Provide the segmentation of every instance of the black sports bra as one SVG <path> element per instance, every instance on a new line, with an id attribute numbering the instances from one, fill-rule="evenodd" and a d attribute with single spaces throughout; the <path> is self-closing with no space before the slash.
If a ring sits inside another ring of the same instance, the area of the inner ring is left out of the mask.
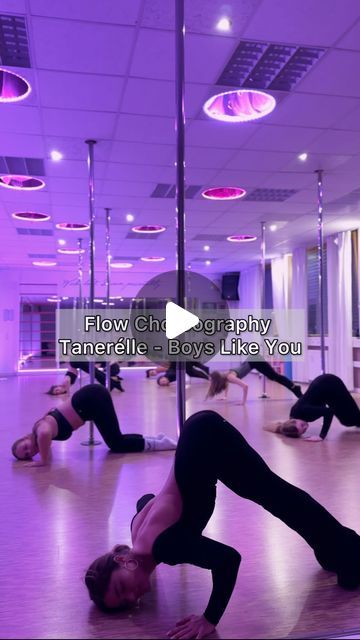
<path id="1" fill-rule="evenodd" d="M 73 432 L 73 428 L 63 415 L 55 408 L 48 412 L 47 415 L 50 415 L 55 418 L 58 426 L 58 432 L 57 436 L 53 438 L 53 440 L 64 441 L 70 438 Z"/>
<path id="2" fill-rule="evenodd" d="M 131 521 L 130 528 L 131 531 L 132 529 L 133 521 L 138 514 L 146 505 L 151 499 L 155 497 L 155 494 L 145 494 L 137 501 L 136 508 L 136 513 L 133 517 Z"/>

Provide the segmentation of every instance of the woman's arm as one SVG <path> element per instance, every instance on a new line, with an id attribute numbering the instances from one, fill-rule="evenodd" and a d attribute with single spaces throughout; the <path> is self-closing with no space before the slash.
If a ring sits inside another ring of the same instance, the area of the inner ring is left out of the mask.
<path id="1" fill-rule="evenodd" d="M 35 430 L 38 448 L 39 450 L 40 460 L 29 464 L 32 466 L 46 466 L 50 461 L 50 452 L 53 434 L 53 431 L 50 424 L 46 420 L 42 420 Z"/>
<path id="2" fill-rule="evenodd" d="M 290 412 L 290 417 L 306 421 L 307 422 L 312 422 L 320 418 L 323 418 L 323 424 L 319 436 L 323 440 L 325 439 L 330 428 L 334 414 L 326 405 L 313 405 L 304 403 L 302 398 L 300 398 Z M 305 439 L 311 440 L 311 436 Z M 319 441 L 314 439 L 313 441 Z"/>
<path id="3" fill-rule="evenodd" d="M 243 400 L 242 404 L 245 404 L 247 399 L 248 389 L 248 385 L 238 378 L 235 373 L 231 372 L 230 371 L 227 375 L 227 380 L 231 383 L 232 383 L 236 384 L 242 388 L 243 392 Z"/>

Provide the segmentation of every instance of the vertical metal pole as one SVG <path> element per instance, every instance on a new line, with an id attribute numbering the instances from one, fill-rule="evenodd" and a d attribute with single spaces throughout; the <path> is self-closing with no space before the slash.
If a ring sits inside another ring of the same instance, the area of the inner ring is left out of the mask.
<path id="1" fill-rule="evenodd" d="M 175 0 L 175 94 L 176 115 L 175 119 L 176 141 L 176 203 L 177 225 L 177 305 L 185 307 L 186 290 L 185 285 L 185 119 L 184 96 L 185 83 L 184 56 L 185 25 L 184 18 L 184 0 Z M 178 432 L 182 429 L 186 416 L 185 393 L 185 362 L 177 362 L 176 392 L 177 414 L 177 422 Z"/>
<path id="2" fill-rule="evenodd" d="M 111 259 L 110 248 L 110 214 L 111 208 L 105 208 L 106 218 L 106 232 L 105 239 L 106 261 L 106 309 L 108 310 L 110 306 L 110 263 Z M 106 387 L 110 393 L 111 390 L 110 361 L 106 361 Z"/>
<path id="3" fill-rule="evenodd" d="M 265 307 L 265 281 L 266 259 L 266 224 L 262 220 L 261 225 L 261 309 L 263 310 Z M 263 389 L 262 393 L 260 397 L 261 398 L 265 399 L 269 397 L 266 392 L 266 378 L 263 374 L 262 386 L 263 384 Z"/>
<path id="4" fill-rule="evenodd" d="M 324 270 L 323 247 L 323 170 L 316 170 L 317 178 L 318 211 L 318 270 L 319 292 L 319 302 L 320 324 L 320 349 L 321 373 L 325 374 L 325 338 L 324 315 Z"/>
<path id="5" fill-rule="evenodd" d="M 87 161 L 88 167 L 89 218 L 89 233 L 90 237 L 89 244 L 89 279 L 90 283 L 89 290 L 89 307 L 92 311 L 94 307 L 95 287 L 95 268 L 94 264 L 95 250 L 95 218 L 94 195 L 94 146 L 97 141 L 88 139 L 84 142 L 88 145 L 88 157 Z M 90 446 L 100 444 L 100 442 L 94 440 L 94 426 L 93 421 L 90 421 L 89 426 L 89 440 L 81 443 Z M 90 384 L 93 384 L 95 380 L 95 363 L 92 361 L 89 362 L 89 368 Z"/>
<path id="6" fill-rule="evenodd" d="M 83 259 L 82 244 L 82 240 L 80 237 L 78 240 L 78 248 L 79 252 L 78 257 L 78 266 L 79 288 L 79 298 L 78 309 L 84 309 L 83 298 Z M 83 370 L 79 369 L 79 387 L 82 388 L 82 371 Z"/>

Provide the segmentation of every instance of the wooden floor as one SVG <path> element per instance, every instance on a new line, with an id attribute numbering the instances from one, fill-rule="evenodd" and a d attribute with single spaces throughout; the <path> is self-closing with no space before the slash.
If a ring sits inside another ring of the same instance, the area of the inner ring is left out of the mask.
<path id="1" fill-rule="evenodd" d="M 129 525 L 137 498 L 145 492 L 157 492 L 173 460 L 173 452 L 118 455 L 108 454 L 105 445 L 87 449 L 80 444 L 87 434 L 87 425 L 80 429 L 69 442 L 53 444 L 53 463 L 51 468 L 28 468 L 12 459 L 9 448 L 13 440 L 29 430 L 37 418 L 61 401 L 44 395 L 44 391 L 60 377 L 55 374 L 33 374 L 0 381 L 1 431 L 0 491 L 1 495 L 0 638 L 162 638 L 178 619 L 189 613 L 202 613 L 212 588 L 209 572 L 188 566 L 159 566 L 153 581 L 153 590 L 131 614 L 104 615 L 90 604 L 83 582 L 84 572 L 91 561 L 117 543 L 130 542 Z M 337 588 L 334 575 L 321 571 L 310 549 L 295 533 L 257 506 L 242 500 L 219 485 L 216 511 L 206 530 L 206 534 L 238 548 L 243 558 L 236 587 L 229 606 L 217 630 L 217 638 L 304 638 L 333 636 L 360 629 L 360 591 L 349 593 Z M 187 387 L 188 415 L 205 407 L 215 409 L 234 424 L 280 475 L 308 491 L 345 524 L 360 531 L 360 430 L 342 428 L 335 423 L 326 442 L 318 444 L 286 439 L 261 431 L 263 423 L 272 419 L 285 418 L 294 399 L 290 392 L 272 383 L 267 384 L 272 399 L 259 400 L 260 379 L 251 373 L 248 405 L 244 407 L 236 405 L 237 389 L 231 388 L 228 403 L 213 400 L 204 404 L 206 383 L 197 380 Z M 161 431 L 175 437 L 175 388 L 158 388 L 155 380 L 146 380 L 144 371 L 131 370 L 124 372 L 126 393 L 112 392 L 123 432 L 138 432 L 151 435 Z M 318 426 L 314 422 L 310 432 L 318 434 Z"/>

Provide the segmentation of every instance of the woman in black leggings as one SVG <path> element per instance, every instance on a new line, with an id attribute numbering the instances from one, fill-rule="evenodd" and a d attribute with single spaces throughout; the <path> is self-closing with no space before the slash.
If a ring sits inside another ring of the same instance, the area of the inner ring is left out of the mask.
<path id="1" fill-rule="evenodd" d="M 150 450 L 164 450 L 176 448 L 176 443 L 163 434 L 156 437 L 143 436 L 139 434 L 122 434 L 110 394 L 104 387 L 95 384 L 84 386 L 58 408 L 50 410 L 45 416 L 35 423 L 31 433 L 15 441 L 12 447 L 12 453 L 18 460 L 31 460 L 36 454 L 40 453 L 40 461 L 31 462 L 31 466 L 43 466 L 49 463 L 52 440 L 66 440 L 70 438 L 73 432 L 83 425 L 87 420 L 93 420 L 104 441 L 110 450 L 115 453 L 123 453 L 138 452 Z"/>
<path id="2" fill-rule="evenodd" d="M 133 605 L 150 587 L 150 575 L 161 562 L 171 565 L 187 563 L 212 571 L 213 589 L 207 606 L 202 616 L 191 616 L 179 622 L 167 636 L 186 638 L 201 638 L 212 632 L 225 611 L 235 585 L 241 557 L 237 550 L 201 535 L 215 508 L 216 484 L 219 480 L 239 496 L 257 503 L 302 536 L 314 551 L 317 559 L 323 568 L 337 573 L 338 585 L 351 589 L 360 586 L 360 537 L 353 531 L 344 527 L 311 496 L 276 475 L 236 429 L 218 414 L 212 411 L 200 411 L 187 420 L 181 433 L 176 452 L 174 465 L 165 484 L 157 496 L 148 494 L 139 501 L 131 526 L 132 548 L 119 545 L 93 562 L 86 573 L 85 580 L 91 598 L 100 608 L 109 609 Z"/>
<path id="3" fill-rule="evenodd" d="M 269 426 L 265 429 L 293 437 L 300 437 L 308 427 L 308 423 L 323 417 L 323 424 L 319 436 L 312 436 L 306 440 L 321 441 L 325 439 L 331 425 L 334 416 L 346 427 L 360 427 L 360 411 L 355 401 L 340 378 L 333 374 L 322 374 L 313 380 L 305 393 L 292 407 L 290 411 L 290 419 L 283 422 L 276 423 L 273 427 Z"/>
<path id="4" fill-rule="evenodd" d="M 185 365 L 185 369 L 186 373 L 190 377 L 205 379 L 209 379 L 209 368 L 205 365 L 200 362 L 194 361 L 189 362 L 187 361 Z M 161 386 L 168 386 L 172 382 L 176 381 L 176 362 L 171 362 L 166 372 L 161 374 L 157 379 L 157 383 Z"/>
<path id="5" fill-rule="evenodd" d="M 76 382 L 78 374 L 78 368 L 89 374 L 89 362 L 83 361 L 85 362 L 69 362 L 69 366 L 62 383 L 58 385 L 52 385 L 47 393 L 50 395 L 62 395 L 68 393 L 71 386 Z M 120 391 L 124 391 L 121 384 L 122 378 L 118 377 L 120 371 L 120 367 L 118 363 L 111 363 L 110 368 L 110 387 L 112 391 L 115 388 Z M 106 366 L 106 362 L 100 362 L 94 364 L 94 377 L 101 385 L 106 386 L 106 373 L 98 367 L 105 368 Z"/>

